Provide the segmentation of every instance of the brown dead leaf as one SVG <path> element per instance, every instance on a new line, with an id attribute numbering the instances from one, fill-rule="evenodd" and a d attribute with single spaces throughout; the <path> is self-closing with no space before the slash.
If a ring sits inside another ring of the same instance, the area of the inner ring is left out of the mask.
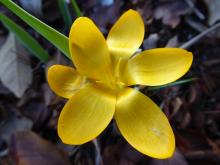
<path id="1" fill-rule="evenodd" d="M 51 143 L 43 139 L 33 132 L 29 131 L 25 131 L 23 132 L 19 132 L 15 134 L 12 136 L 11 141 L 9 148 L 9 152 L 10 156 L 15 163 L 17 165 L 70 165 L 67 154 L 63 151 Z"/>
<path id="2" fill-rule="evenodd" d="M 0 138 L 1 138 L 7 142 L 9 142 L 10 138 L 11 138 L 12 134 L 18 131 L 30 130 L 32 128 L 33 124 L 33 122 L 29 119 L 28 118 L 15 115 L 15 113 L 10 113 L 7 118 L 4 118 L 4 122 L 1 123 L 0 128 Z"/>
<path id="3" fill-rule="evenodd" d="M 43 126 L 45 127 L 45 122 L 49 117 L 51 113 L 46 107 L 46 106 L 43 101 L 44 100 L 38 99 L 32 99 L 32 100 L 28 102 L 24 105 L 21 107 L 19 107 L 20 111 L 24 116 L 29 118 L 33 121 L 35 129 Z"/>
<path id="4" fill-rule="evenodd" d="M 201 150 L 204 150 L 209 149 L 209 145 L 207 141 L 207 138 L 205 134 L 200 132 L 196 130 L 186 129 L 188 130 L 183 130 L 176 132 L 175 131 L 176 144 L 178 148 L 184 155 L 189 152 Z"/>
<path id="5" fill-rule="evenodd" d="M 10 32 L 6 41 L 0 50 L 0 78 L 2 82 L 9 90 L 15 94 L 15 96 L 21 98 L 24 93 L 32 81 L 32 70 L 30 66 L 30 61 L 29 56 L 25 48 L 16 40 L 14 35 Z"/>
<path id="6" fill-rule="evenodd" d="M 119 19 L 120 12 L 119 14 L 120 10 L 119 11 L 122 1 L 118 0 L 116 0 L 112 5 L 108 6 L 99 7 L 90 17 L 94 20 L 97 25 L 102 28 L 107 28 L 105 27 L 109 24 L 113 24 L 116 20 L 118 17 Z M 106 14 L 103 14 L 104 13 Z"/>
<path id="7" fill-rule="evenodd" d="M 209 14 L 209 16 L 208 21 L 209 25 L 213 25 L 216 21 L 220 20 L 220 1 L 218 0 L 204 0 L 204 1 L 207 5 L 208 10 Z"/>
<path id="8" fill-rule="evenodd" d="M 165 47 L 179 47 L 180 44 L 179 43 L 177 35 L 176 35 L 170 39 L 167 43 Z"/>
<path id="9" fill-rule="evenodd" d="M 136 5 L 137 5 L 135 10 L 137 10 L 139 12 L 143 19 L 145 23 L 146 24 L 150 24 L 152 22 L 153 6 L 153 1 L 145 1 L 145 0 L 143 1 L 137 0 Z M 134 0 L 131 2 L 134 3 L 135 3 Z"/>
<path id="10" fill-rule="evenodd" d="M 107 165 L 117 164 L 122 165 L 129 165 L 142 164 L 146 164 L 149 160 L 150 159 L 146 156 L 140 153 L 133 148 L 127 143 L 124 140 L 120 141 L 120 140 L 115 143 L 107 146 L 106 146 L 103 152 L 102 157 L 104 164 Z"/>
<path id="11" fill-rule="evenodd" d="M 175 28 L 180 22 L 180 16 L 187 14 L 190 10 L 189 6 L 184 2 L 186 1 L 174 0 L 170 0 L 172 1 L 167 1 L 163 3 L 158 7 L 156 9 L 154 13 L 154 18 L 157 19 L 162 19 L 162 22 L 167 25 L 169 25 L 173 28 Z"/>
<path id="12" fill-rule="evenodd" d="M 199 88 L 195 86 L 197 85 L 192 85 L 191 87 L 190 85 L 189 94 L 187 96 L 187 98 L 186 98 L 189 103 L 191 103 L 195 102 L 199 94 L 199 92 L 197 88 Z"/>
<path id="13" fill-rule="evenodd" d="M 42 0 L 19 0 L 19 1 L 24 9 L 29 12 L 37 16 L 43 17 L 41 16 L 43 16 L 42 9 Z"/>
<path id="14" fill-rule="evenodd" d="M 77 4 L 81 5 L 81 9 L 84 9 L 85 11 L 95 7 L 98 3 L 99 0 L 88 0 L 90 1 L 86 0 L 81 0 L 77 2 L 79 3 Z M 68 0 L 70 1 L 72 0 Z"/>
<path id="15" fill-rule="evenodd" d="M 101 5 L 104 6 L 108 6 L 113 4 L 114 2 L 114 0 L 100 0 Z"/>
<path id="16" fill-rule="evenodd" d="M 162 160 L 157 159 L 153 159 L 150 163 L 150 165 L 188 165 L 187 161 L 186 160 L 182 154 L 178 149 L 176 149 L 173 156 L 170 158 Z"/>
<path id="17" fill-rule="evenodd" d="M 156 33 L 152 33 L 154 34 L 150 34 L 145 40 L 144 39 L 143 46 L 145 50 L 150 49 L 156 48 L 157 46 L 157 42 L 159 39 L 159 35 Z"/>
<path id="18" fill-rule="evenodd" d="M 5 42 L 6 38 L 6 36 L 1 34 L 0 32 L 0 45 L 1 45 Z"/>
<path id="19" fill-rule="evenodd" d="M 186 113 L 185 114 L 182 120 L 182 121 L 179 126 L 180 129 L 183 129 L 187 127 L 187 125 L 188 127 L 190 123 L 192 118 L 191 114 L 188 112 Z"/>
<path id="20" fill-rule="evenodd" d="M 8 88 L 6 88 L 0 81 L 0 95 L 9 95 L 11 93 Z"/>
<path id="21" fill-rule="evenodd" d="M 207 140 L 212 149 L 214 153 L 220 156 L 220 148 L 218 144 L 214 141 L 208 138 Z"/>
<path id="22" fill-rule="evenodd" d="M 172 115 L 171 113 L 170 118 L 174 117 L 179 110 L 183 104 L 183 102 L 180 97 L 176 97 L 175 100 L 174 99 L 171 103 L 173 108 L 172 109 Z"/>
<path id="23" fill-rule="evenodd" d="M 49 86 L 48 83 L 44 83 L 43 85 L 42 83 L 42 89 L 44 96 L 43 94 L 44 98 L 44 101 L 46 106 L 52 105 L 50 104 L 55 100 L 56 96 L 52 91 Z"/>

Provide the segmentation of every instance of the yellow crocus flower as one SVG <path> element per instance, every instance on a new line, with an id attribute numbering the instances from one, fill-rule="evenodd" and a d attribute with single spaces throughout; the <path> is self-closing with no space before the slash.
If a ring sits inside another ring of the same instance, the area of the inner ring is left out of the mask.
<path id="1" fill-rule="evenodd" d="M 144 51 L 134 55 L 144 39 L 144 24 L 140 15 L 135 10 L 127 10 L 119 19 L 110 30 L 106 40 L 93 21 L 86 17 L 81 17 L 75 20 L 71 28 L 69 36 L 69 47 L 72 59 L 75 65 L 76 69 L 67 66 L 59 65 L 54 65 L 49 68 L 47 78 L 50 86 L 55 93 L 70 100 L 65 104 L 58 121 L 58 134 L 62 141 L 67 144 L 77 145 L 85 143 L 97 137 L 107 126 L 113 118 L 114 118 L 123 137 L 136 149 L 142 153 L 155 158 L 167 158 L 172 156 L 175 148 L 175 140 L 173 132 L 168 120 L 164 114 L 156 104 L 148 97 L 129 86 L 135 85 L 145 85 L 152 86 L 163 85 L 175 81 L 186 73 L 192 64 L 193 57 L 191 52 L 178 48 L 160 48 Z"/>

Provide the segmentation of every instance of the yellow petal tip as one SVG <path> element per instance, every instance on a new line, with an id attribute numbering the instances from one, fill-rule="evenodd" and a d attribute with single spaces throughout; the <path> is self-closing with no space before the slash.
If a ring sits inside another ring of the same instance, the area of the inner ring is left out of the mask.
<path id="1" fill-rule="evenodd" d="M 78 91 L 65 105 L 59 117 L 58 124 L 58 134 L 61 139 L 65 144 L 78 145 L 83 144 L 95 138 L 105 129 L 112 119 L 115 111 L 115 105 L 116 99 L 114 95 L 110 94 L 104 90 L 100 89 L 93 85 L 88 85 Z"/>
<path id="2" fill-rule="evenodd" d="M 191 66 L 193 61 L 193 55 L 192 53 L 180 48 L 158 48 L 154 49 L 148 50 L 142 52 L 129 60 L 124 77 L 124 81 L 126 81 L 126 84 L 129 85 L 141 84 L 142 85 L 153 86 L 164 85 L 175 81 L 187 73 Z"/>
<path id="3" fill-rule="evenodd" d="M 75 70 L 71 67 L 60 65 L 54 65 L 50 67 L 49 66 L 47 73 L 47 80 L 50 87 L 56 94 L 60 96 L 68 99 L 69 98 L 81 87 L 85 84 L 85 79 L 84 77 L 79 75 L 76 70 Z"/>
<path id="4" fill-rule="evenodd" d="M 145 28 L 144 23 L 141 16 L 140 15 L 137 11 L 130 9 L 129 10 L 122 14 L 122 15 L 116 22 L 111 29 L 107 37 L 107 44 L 108 42 L 109 49 L 113 57 L 117 59 L 120 57 L 124 58 L 128 58 L 133 55 L 140 46 L 142 44 L 144 36 Z"/>
<path id="5" fill-rule="evenodd" d="M 128 142 L 132 146 L 137 150 L 142 153 L 151 157 L 160 159 L 164 159 L 172 156 L 175 148 L 175 138 L 172 129 L 166 116 L 154 102 L 149 98 L 140 92 L 130 88 L 126 88 L 118 94 L 115 115 L 115 119 L 119 129 L 122 135 Z"/>

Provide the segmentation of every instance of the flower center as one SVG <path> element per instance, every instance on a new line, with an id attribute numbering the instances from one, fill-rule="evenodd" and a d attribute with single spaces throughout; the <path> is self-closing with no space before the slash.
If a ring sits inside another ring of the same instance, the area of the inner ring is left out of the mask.
<path id="1" fill-rule="evenodd" d="M 109 88 L 109 89 L 117 91 L 127 86 L 126 85 L 125 82 L 124 84 L 121 78 L 122 72 L 124 67 L 126 63 L 126 60 L 125 60 L 121 58 L 120 58 L 116 60 L 114 58 L 112 65 L 113 68 L 112 72 L 112 76 L 111 74 L 108 82 L 100 81 L 95 81 L 96 84 L 101 86 Z"/>
<path id="2" fill-rule="evenodd" d="M 125 87 L 126 85 L 122 82 L 117 79 L 119 78 L 116 78 L 111 81 L 107 83 L 108 82 L 96 81 L 94 82 L 98 85 L 104 86 L 111 89 L 112 90 L 119 90 Z"/>
<path id="3" fill-rule="evenodd" d="M 111 86 L 112 86 L 113 89 L 120 89 L 125 87 L 125 84 L 119 80 L 118 80 L 117 76 L 114 81 L 113 81 Z"/>

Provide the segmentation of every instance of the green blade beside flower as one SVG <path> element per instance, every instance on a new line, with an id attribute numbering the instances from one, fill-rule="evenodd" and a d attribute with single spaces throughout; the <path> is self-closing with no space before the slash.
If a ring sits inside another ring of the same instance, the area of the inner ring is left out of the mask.
<path id="1" fill-rule="evenodd" d="M 82 12 L 80 10 L 76 1 L 77 0 L 71 0 L 74 10 L 77 16 L 78 17 L 79 17 L 83 16 Z"/>
<path id="2" fill-rule="evenodd" d="M 8 29 L 9 30 L 14 33 L 17 38 L 21 41 L 28 50 L 34 54 L 37 58 L 43 62 L 47 62 L 49 58 L 49 55 L 47 53 L 35 39 L 25 31 L 18 25 L 11 20 L 6 16 L 4 14 L 0 14 L 0 20 Z"/>
<path id="3" fill-rule="evenodd" d="M 10 0 L 0 0 L 0 2 L 4 5 L 11 11 L 19 17 L 25 22 L 29 25 L 44 37 L 48 40 L 62 52 L 70 59 L 71 59 L 69 51 L 68 42 L 68 37 L 67 37 L 51 27 L 47 25 L 38 19 L 27 12 Z"/>
<path id="4" fill-rule="evenodd" d="M 189 79 L 184 79 L 173 82 L 165 85 L 157 86 L 152 86 L 147 88 L 148 92 L 149 91 L 157 90 L 169 87 L 178 85 L 183 84 L 189 83 L 190 82 L 195 81 L 198 79 L 196 78 L 187 78 Z"/>
<path id="5" fill-rule="evenodd" d="M 68 6 L 65 0 L 58 0 L 58 2 L 59 8 L 63 18 L 66 28 L 69 29 L 71 27 L 72 23 L 72 19 L 69 11 Z"/>

